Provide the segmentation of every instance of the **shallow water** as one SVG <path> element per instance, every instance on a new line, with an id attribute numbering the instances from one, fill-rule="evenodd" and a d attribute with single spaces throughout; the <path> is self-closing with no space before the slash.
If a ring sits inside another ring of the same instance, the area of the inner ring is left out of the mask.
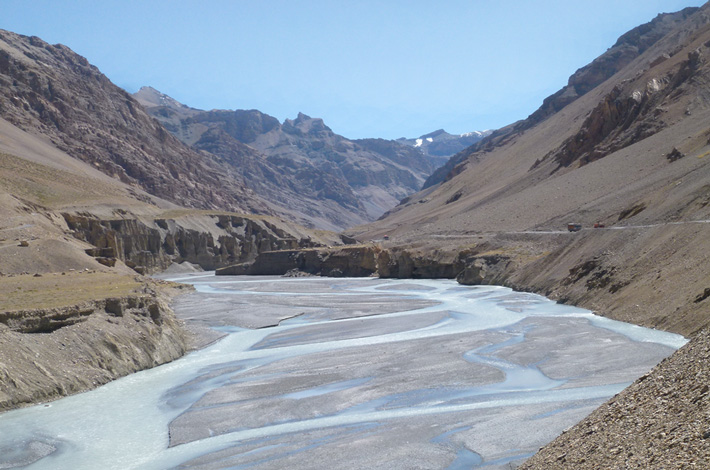
<path id="1" fill-rule="evenodd" d="M 597 317 L 585 310 L 556 304 L 542 297 L 499 287 L 463 287 L 452 281 L 251 277 L 218 277 L 203 273 L 178 279 L 195 285 L 199 292 L 179 300 L 175 308 L 180 317 L 218 328 L 227 334 L 221 341 L 172 363 L 123 378 L 93 391 L 43 405 L 0 415 L 0 468 L 64 469 L 273 468 L 504 468 L 523 459 L 685 343 L 682 337 Z"/>

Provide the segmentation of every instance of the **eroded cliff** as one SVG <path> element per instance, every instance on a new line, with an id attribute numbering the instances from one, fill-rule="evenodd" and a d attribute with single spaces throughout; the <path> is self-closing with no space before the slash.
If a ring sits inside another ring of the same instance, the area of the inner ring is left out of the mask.
<path id="1" fill-rule="evenodd" d="M 150 288 L 144 288 L 140 291 L 117 297 L 109 297 L 58 306 L 13 310 L 4 309 L 0 315 L 0 411 L 47 401 L 88 390 L 134 372 L 169 362 L 183 355 L 188 350 L 188 337 L 168 305 L 168 298 Z M 78 289 L 93 281 L 90 273 L 75 273 L 70 279 Z M 25 282 L 21 285 L 30 286 L 32 282 Z"/>
<path id="2" fill-rule="evenodd" d="M 118 259 L 140 273 L 151 273 L 163 270 L 174 263 L 189 262 L 207 270 L 212 270 L 226 265 L 254 260 L 259 252 L 310 247 L 321 244 L 308 236 L 277 226 L 278 221 L 263 218 L 240 216 L 232 214 L 195 214 L 183 216 L 147 219 L 132 217 L 103 219 L 87 214 L 74 214 L 64 213 L 63 217 L 75 237 L 96 247 L 85 250 L 103 264 L 113 266 Z"/>

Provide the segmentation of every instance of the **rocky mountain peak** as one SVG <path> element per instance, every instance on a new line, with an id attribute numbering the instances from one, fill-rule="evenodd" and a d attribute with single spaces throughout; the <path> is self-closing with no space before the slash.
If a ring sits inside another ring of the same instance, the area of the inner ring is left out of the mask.
<path id="1" fill-rule="evenodd" d="M 320 118 L 313 118 L 303 113 L 299 112 L 297 117 L 295 120 L 285 119 L 283 126 L 285 132 L 294 131 L 304 134 L 315 134 L 324 132 L 332 134 L 332 130 L 324 124 L 324 121 Z"/>
<path id="2" fill-rule="evenodd" d="M 452 135 L 448 133 L 443 129 L 439 129 L 437 130 L 421 136 L 420 138 L 424 139 L 431 138 L 435 138 L 444 134 L 447 135 Z"/>
<path id="3" fill-rule="evenodd" d="M 133 95 L 135 99 L 145 107 L 152 107 L 157 106 L 166 107 L 178 111 L 197 111 L 195 109 L 185 105 L 150 86 L 142 86 L 140 90 Z"/>

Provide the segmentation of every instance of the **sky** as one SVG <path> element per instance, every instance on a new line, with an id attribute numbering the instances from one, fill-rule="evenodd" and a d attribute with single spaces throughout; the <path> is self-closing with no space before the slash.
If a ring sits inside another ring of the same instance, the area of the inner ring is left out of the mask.
<path id="1" fill-rule="evenodd" d="M 453 134 L 503 127 L 534 112 L 545 97 L 565 86 L 570 75 L 612 46 L 622 34 L 662 13 L 703 5 L 704 1 L 682 0 L 383 0 L 172 0 L 0 0 L 0 28 L 66 45 L 98 67 L 114 83 L 132 93 L 148 85 L 189 106 L 200 109 L 256 109 L 282 120 L 295 118 L 299 112 L 322 119 L 335 132 L 349 138 L 414 138 L 441 128 Z"/>

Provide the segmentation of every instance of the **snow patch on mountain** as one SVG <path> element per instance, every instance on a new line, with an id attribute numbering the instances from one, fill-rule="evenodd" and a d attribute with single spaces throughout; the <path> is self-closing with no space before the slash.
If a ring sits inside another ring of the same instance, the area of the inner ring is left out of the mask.
<path id="1" fill-rule="evenodd" d="M 410 146 L 418 149 L 431 158 L 443 160 L 443 162 L 451 156 L 475 143 L 491 134 L 494 130 L 474 131 L 458 135 L 450 134 L 442 129 L 421 136 L 417 138 L 400 138 L 395 141 L 401 144 Z"/>

